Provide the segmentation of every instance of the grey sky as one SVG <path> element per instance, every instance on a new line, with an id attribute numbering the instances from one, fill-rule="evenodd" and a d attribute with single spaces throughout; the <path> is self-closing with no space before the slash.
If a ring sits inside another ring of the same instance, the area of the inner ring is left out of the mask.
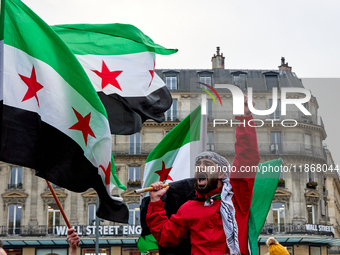
<path id="1" fill-rule="evenodd" d="M 288 0 L 284 1 L 262 0 L 251 1 L 239 0 L 215 0 L 211 1 L 203 0 L 98 0 L 94 1 L 82 0 L 23 0 L 27 5 L 49 24 L 80 23 L 128 23 L 136 26 L 149 36 L 157 43 L 170 48 L 178 48 L 179 52 L 170 56 L 158 56 L 156 68 L 197 69 L 211 68 L 211 58 L 216 50 L 216 46 L 220 46 L 226 60 L 226 68 L 235 69 L 276 69 L 280 62 L 282 55 L 300 78 L 339 78 L 340 44 L 340 1 L 336 0 L 319 1 L 315 0 Z M 340 79 L 317 79 L 305 84 L 317 98 L 319 105 L 319 112 L 325 122 L 326 130 L 328 136 L 326 141 L 336 163 L 340 162 L 339 136 L 337 131 L 340 121 L 336 111 L 336 103 L 340 94 Z"/>

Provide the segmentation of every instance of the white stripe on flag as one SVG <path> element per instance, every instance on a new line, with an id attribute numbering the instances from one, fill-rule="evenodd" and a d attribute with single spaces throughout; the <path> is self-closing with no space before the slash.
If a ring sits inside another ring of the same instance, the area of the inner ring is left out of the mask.
<path id="1" fill-rule="evenodd" d="M 43 121 L 59 130 L 71 138 L 79 144 L 84 151 L 85 156 L 94 166 L 107 165 L 111 158 L 110 153 L 103 153 L 103 151 L 107 151 L 111 152 L 111 140 L 109 126 L 104 124 L 108 121 L 102 114 L 98 112 L 50 66 L 18 49 L 5 44 L 4 49 L 4 61 L 6 64 L 4 66 L 4 104 L 6 105 L 25 110 L 38 113 Z M 68 129 L 78 121 L 72 109 L 73 106 L 77 111 L 84 116 L 91 112 L 91 116 L 90 125 L 96 137 L 88 136 L 87 147 L 85 144 L 83 136 L 81 131 Z M 39 107 L 35 97 L 22 101 L 29 87 L 22 80 L 19 75 L 31 77 L 33 65 L 35 69 L 37 81 L 44 87 L 36 93 L 39 101 Z M 99 141 L 102 145 L 98 146 Z"/>
<path id="2" fill-rule="evenodd" d="M 164 82 L 155 73 L 154 78 L 155 82 L 149 87 L 152 77 L 149 71 L 154 69 L 154 64 L 155 54 L 150 52 L 121 55 L 76 55 L 76 56 L 86 72 L 97 92 L 98 91 L 102 91 L 106 94 L 111 94 L 116 93 L 123 97 L 144 97 L 161 87 L 165 86 Z M 107 85 L 103 90 L 101 85 L 102 79 L 92 70 L 102 71 L 103 61 L 104 61 L 109 71 L 123 71 L 117 77 L 116 79 L 122 90 L 121 90 L 111 85 Z"/>

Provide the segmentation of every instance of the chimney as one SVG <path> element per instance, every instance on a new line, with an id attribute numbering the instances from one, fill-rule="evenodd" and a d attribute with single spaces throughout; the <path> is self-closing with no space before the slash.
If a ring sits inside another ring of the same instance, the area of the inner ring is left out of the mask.
<path id="1" fill-rule="evenodd" d="M 279 67 L 279 70 L 283 70 L 290 71 L 292 70 L 292 67 L 288 66 L 288 62 L 286 63 L 285 64 L 285 59 L 283 56 L 281 59 L 281 65 L 277 67 Z"/>
<path id="2" fill-rule="evenodd" d="M 215 69 L 224 69 L 224 61 L 225 57 L 223 57 L 223 52 L 221 55 L 220 52 L 220 47 L 217 47 L 217 51 L 212 58 L 212 68 Z"/>

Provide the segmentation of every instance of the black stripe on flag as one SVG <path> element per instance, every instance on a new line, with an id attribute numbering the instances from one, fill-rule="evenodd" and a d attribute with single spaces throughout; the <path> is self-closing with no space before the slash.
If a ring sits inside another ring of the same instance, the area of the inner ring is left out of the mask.
<path id="1" fill-rule="evenodd" d="M 36 170 L 36 175 L 50 181 L 55 184 L 75 192 L 83 192 L 93 187 L 98 193 L 100 200 L 100 205 L 96 214 L 101 218 L 117 222 L 127 223 L 129 214 L 127 206 L 122 202 L 112 200 L 108 194 L 99 174 L 98 176 L 98 171 L 84 155 L 84 153 L 80 146 L 69 137 L 54 127 L 42 121 L 40 117 L 37 113 L 28 111 L 5 105 L 1 102 L 0 111 L 2 115 L 0 126 L 1 132 L 1 141 L 0 160 L 6 162 L 31 168 Z"/>
<path id="2" fill-rule="evenodd" d="M 160 88 L 144 97 L 123 97 L 117 94 L 111 94 L 107 95 L 102 92 L 97 92 L 100 98 L 107 111 L 111 132 L 113 134 L 127 135 L 139 132 L 142 128 L 142 124 L 148 119 L 152 119 L 159 123 L 164 121 L 165 119 L 164 113 L 171 107 L 172 101 L 171 95 L 166 86 Z"/>

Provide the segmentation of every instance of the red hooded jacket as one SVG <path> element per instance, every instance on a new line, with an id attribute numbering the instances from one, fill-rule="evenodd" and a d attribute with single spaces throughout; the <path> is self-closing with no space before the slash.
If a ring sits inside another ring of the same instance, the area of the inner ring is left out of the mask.
<path id="1" fill-rule="evenodd" d="M 223 229 L 222 220 L 220 213 L 220 205 L 221 201 L 218 199 L 210 206 L 204 206 L 204 202 L 193 200 L 187 202 L 181 206 L 177 213 L 168 218 L 164 209 L 164 204 L 161 200 L 149 203 L 146 221 L 149 228 L 159 245 L 166 247 L 177 245 L 189 232 L 191 243 L 191 254 L 213 255 L 228 254 L 229 250 L 226 243 L 226 237 Z M 256 129 L 248 125 L 248 121 L 252 119 L 252 116 L 246 117 L 235 117 L 242 122 L 245 121 L 245 127 L 242 123 L 236 128 L 235 157 L 230 179 L 234 194 L 232 199 L 236 212 L 235 217 L 237 222 L 239 243 L 241 253 L 245 255 L 249 255 L 248 246 L 248 226 L 249 210 L 251 205 L 254 180 L 256 172 L 244 172 L 246 167 L 257 166 L 260 160 L 258 149 L 256 133 Z M 221 192 L 222 186 L 210 192 L 207 196 L 211 196 Z"/>

